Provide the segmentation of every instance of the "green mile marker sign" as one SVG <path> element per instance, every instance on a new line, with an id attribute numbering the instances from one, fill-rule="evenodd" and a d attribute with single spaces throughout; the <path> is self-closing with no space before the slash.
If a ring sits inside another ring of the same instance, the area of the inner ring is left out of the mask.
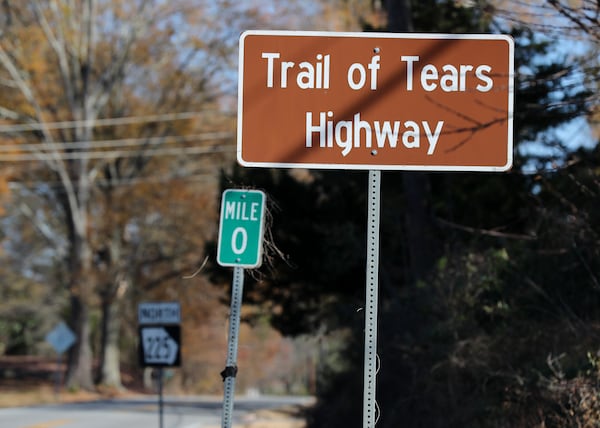
<path id="1" fill-rule="evenodd" d="M 262 191 L 250 190 L 228 189 L 223 193 L 222 197 L 217 257 L 217 262 L 222 266 L 227 266 L 247 268 L 254 268 L 259 267 L 262 261 L 262 248 L 265 205 L 265 195 Z"/>

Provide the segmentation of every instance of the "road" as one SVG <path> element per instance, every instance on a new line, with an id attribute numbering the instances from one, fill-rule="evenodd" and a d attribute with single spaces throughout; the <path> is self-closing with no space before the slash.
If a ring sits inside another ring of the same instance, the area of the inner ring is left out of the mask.
<path id="1" fill-rule="evenodd" d="M 158 397 L 137 397 L 124 399 L 107 400 L 79 403 L 72 403 L 16 408 L 0 409 L 0 427 L 5 428 L 147 428 L 160 428 Z M 163 409 L 163 428 L 220 428 L 222 403 L 218 398 L 204 397 L 165 397 Z M 263 396 L 256 398 L 236 398 L 234 408 L 234 426 L 243 427 L 252 414 L 258 410 L 277 408 L 292 405 L 302 405 L 310 403 L 310 399 L 302 397 L 274 397 Z"/>

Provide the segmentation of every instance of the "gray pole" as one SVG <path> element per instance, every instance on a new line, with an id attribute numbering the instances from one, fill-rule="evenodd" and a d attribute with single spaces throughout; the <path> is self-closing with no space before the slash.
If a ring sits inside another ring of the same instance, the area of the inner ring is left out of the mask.
<path id="1" fill-rule="evenodd" d="M 158 369 L 158 388 L 159 410 L 159 428 L 163 428 L 164 424 L 163 397 L 163 368 L 161 367 L 159 368 Z"/>
<path id="2" fill-rule="evenodd" d="M 378 291 L 379 249 L 380 201 L 381 171 L 369 170 L 367 234 L 367 258 L 366 283 L 365 330 L 364 369 L 363 421 L 363 428 L 373 428 L 377 422 L 376 385 L 377 363 L 377 325 Z"/>
<path id="3" fill-rule="evenodd" d="M 222 418 L 222 428 L 231 428 L 233 417 L 233 410 L 235 386 L 235 377 L 237 373 L 237 362 L 238 342 L 240 319 L 243 290 L 244 270 L 240 267 L 234 267 L 229 327 L 228 351 L 225 370 L 221 373 L 224 383 L 224 396 Z"/>
<path id="4" fill-rule="evenodd" d="M 61 398 L 62 380 L 63 382 L 62 376 L 63 378 L 62 371 L 62 353 L 57 353 L 57 359 L 56 380 L 56 386 L 55 384 L 56 392 L 56 397 L 59 402 Z"/>

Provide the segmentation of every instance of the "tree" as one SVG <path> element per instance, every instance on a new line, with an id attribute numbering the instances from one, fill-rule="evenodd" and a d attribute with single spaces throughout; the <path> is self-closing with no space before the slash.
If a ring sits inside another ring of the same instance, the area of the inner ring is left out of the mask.
<path id="1" fill-rule="evenodd" d="M 237 39 L 241 30 L 263 24 L 279 25 L 285 20 L 300 28 L 311 23 L 300 17 L 320 11 L 310 2 L 266 2 L 260 6 L 225 1 L 99 0 L 30 0 L 22 2 L 3 2 L 0 23 L 0 132 L 2 139 L 0 162 L 18 162 L 11 172 L 19 193 L 30 189 L 29 211 L 43 210 L 48 217 L 31 216 L 40 231 L 47 231 L 62 273 L 58 280 L 68 295 L 70 323 L 79 338 L 70 355 L 68 381 L 71 387 L 91 388 L 93 383 L 91 370 L 95 336 L 90 323 L 91 314 L 102 313 L 101 336 L 98 347 L 101 364 L 99 382 L 119 387 L 119 331 L 126 329 L 124 307 L 141 300 L 140 288 L 149 296 L 162 294 L 180 276 L 200 266 L 204 256 L 196 251 L 214 230 L 214 200 L 216 169 L 232 157 L 233 115 L 227 110 L 234 105 L 235 75 L 232 69 L 237 57 Z"/>
<path id="2" fill-rule="evenodd" d="M 109 215 L 105 227 L 101 229 L 94 220 L 113 209 L 115 185 L 154 175 L 157 170 L 167 175 L 194 175 L 204 164 L 194 153 L 212 152 L 211 146 L 228 134 L 197 135 L 198 131 L 206 131 L 208 121 L 219 130 L 228 130 L 212 120 L 219 112 L 214 102 L 221 83 L 215 76 L 230 58 L 232 50 L 210 43 L 222 29 L 204 26 L 202 31 L 190 31 L 208 18 L 211 5 L 141 1 L 135 3 L 91 0 L 78 3 L 67 1 L 35 1 L 4 5 L 0 54 L 3 90 L 0 103 L 5 132 L 16 146 L 13 157 L 5 155 L 3 160 L 26 159 L 22 177 L 39 182 L 52 182 L 45 193 L 39 192 L 40 200 L 59 205 L 67 244 L 65 286 L 70 296 L 71 326 L 75 329 L 78 340 L 71 353 L 68 377 L 68 385 L 91 388 L 93 384 L 89 316 L 99 290 L 105 304 L 112 301 L 122 285 L 124 272 L 118 267 L 106 268 L 107 259 L 117 264 L 122 263 L 114 234 L 121 235 L 128 224 L 125 218 L 111 225 Z M 159 147 L 168 147 L 169 140 L 185 142 L 176 149 L 186 157 L 158 162 Z M 191 148 L 189 143 L 198 139 L 205 139 L 204 148 Z M 208 56 L 214 60 L 202 67 L 198 63 Z M 103 120 L 115 116 L 132 118 L 119 121 Z M 130 125 L 126 128 L 106 128 L 107 124 Z M 102 271 L 109 274 L 100 284 Z M 135 150 L 125 150 L 128 145 Z"/>

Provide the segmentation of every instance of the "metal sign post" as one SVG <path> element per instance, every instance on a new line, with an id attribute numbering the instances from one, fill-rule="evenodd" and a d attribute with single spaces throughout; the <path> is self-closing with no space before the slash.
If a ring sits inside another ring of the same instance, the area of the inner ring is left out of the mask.
<path id="1" fill-rule="evenodd" d="M 377 350 L 377 326 L 378 290 L 379 241 L 380 211 L 380 195 L 381 171 L 372 169 L 369 173 L 367 235 L 367 254 L 366 287 L 365 328 L 364 373 L 363 418 L 363 428 L 373 428 L 378 420 L 376 398 Z"/>
<path id="2" fill-rule="evenodd" d="M 159 408 L 159 428 L 163 428 L 164 426 L 164 410 L 163 387 L 163 375 L 164 375 L 162 366 L 157 369 L 158 373 L 158 386 Z"/>
<path id="3" fill-rule="evenodd" d="M 238 341 L 243 290 L 243 286 L 244 272 L 243 268 L 235 267 L 233 277 L 231 304 L 231 309 L 229 326 L 228 349 L 225 369 L 221 373 L 224 383 L 224 395 L 222 419 L 222 428 L 229 428 L 232 426 L 235 385 L 235 379 L 237 372 L 237 363 Z"/>

